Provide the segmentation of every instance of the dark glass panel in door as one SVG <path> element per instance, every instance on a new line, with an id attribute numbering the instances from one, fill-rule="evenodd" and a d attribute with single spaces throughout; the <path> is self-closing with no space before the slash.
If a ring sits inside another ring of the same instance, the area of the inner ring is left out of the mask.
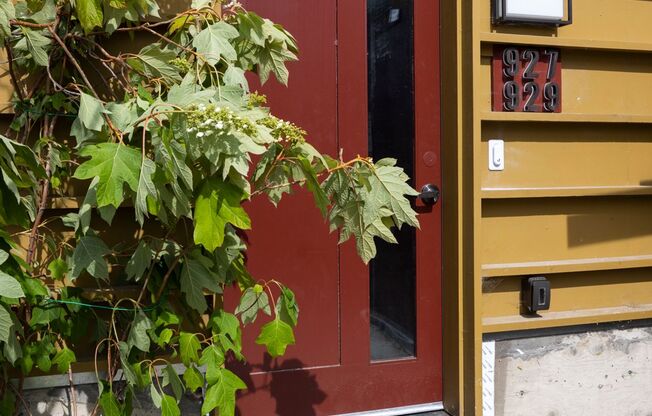
<path id="1" fill-rule="evenodd" d="M 368 57 L 369 153 L 376 160 L 388 157 L 396 159 L 410 177 L 414 177 L 414 87 L 413 64 L 414 55 L 413 44 L 413 0 L 367 0 L 368 26 Z M 399 245 L 389 244 L 377 239 L 378 253 L 370 265 L 370 324 L 371 360 L 389 360 L 415 356 L 416 334 L 416 248 L 415 229 L 405 226 L 402 230 L 395 232 Z"/>

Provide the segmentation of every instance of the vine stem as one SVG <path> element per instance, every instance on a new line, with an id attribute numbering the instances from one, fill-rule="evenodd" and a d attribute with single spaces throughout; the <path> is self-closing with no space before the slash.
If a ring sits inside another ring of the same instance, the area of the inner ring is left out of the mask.
<path id="1" fill-rule="evenodd" d="M 28 416 L 32 416 L 32 415 L 31 411 L 22 394 L 15 386 L 9 382 L 7 383 L 9 386 L 11 388 L 19 399 Z M 15 411 L 18 412 L 18 410 Z"/>
<path id="2" fill-rule="evenodd" d="M 83 80 L 86 85 L 93 94 L 96 99 L 101 100 L 98 94 L 94 88 L 77 60 L 72 54 L 68 48 L 63 40 L 58 35 L 52 26 L 47 26 L 48 29 L 52 36 L 55 40 L 60 46 L 73 65 L 79 73 Z M 120 131 L 116 129 L 108 115 L 104 114 L 104 117 L 109 127 L 116 135 L 121 142 L 122 140 L 122 135 Z"/>
<path id="3" fill-rule="evenodd" d="M 70 389 L 71 396 L 70 400 L 70 404 L 71 416 L 77 416 L 77 403 L 76 392 L 73 377 L 72 369 L 72 365 L 69 365 L 68 370 L 68 377 Z"/>
<path id="4" fill-rule="evenodd" d="M 26 258 L 26 262 L 31 265 L 33 261 L 35 252 L 38 229 L 45 211 L 47 205 L 49 193 L 51 170 L 51 160 L 50 156 L 51 150 L 51 145 L 47 145 L 49 149 L 45 169 L 46 173 L 46 177 L 43 182 L 40 200 L 39 209 L 35 218 L 30 235 L 28 250 Z"/>
<path id="5" fill-rule="evenodd" d="M 322 172 L 317 173 L 316 176 L 321 176 L 325 174 L 330 174 L 336 171 L 348 168 L 356 163 L 361 162 L 366 164 L 370 166 L 374 166 L 369 160 L 369 159 L 358 155 L 357 157 L 347 162 L 344 162 L 335 167 Z M 255 190 L 251 195 L 252 197 L 260 194 L 268 190 L 299 184 L 306 182 L 306 178 L 294 181 L 265 187 Z"/>
<path id="6" fill-rule="evenodd" d="M 20 101 L 24 101 L 24 97 L 23 92 L 19 85 L 17 76 L 16 75 L 13 62 L 14 59 L 13 54 L 13 50 L 9 42 L 5 40 L 5 48 L 7 53 L 9 74 L 10 74 L 11 81 Z"/>

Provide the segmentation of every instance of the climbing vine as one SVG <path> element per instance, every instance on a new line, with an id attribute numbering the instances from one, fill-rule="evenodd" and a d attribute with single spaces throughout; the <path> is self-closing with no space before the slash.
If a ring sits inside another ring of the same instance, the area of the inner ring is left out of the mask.
<path id="1" fill-rule="evenodd" d="M 273 357 L 281 356 L 295 341 L 293 329 L 298 323 L 299 308 L 292 290 L 279 281 L 248 274 L 245 234 L 254 227 L 247 212 L 248 201 L 265 196 L 275 205 L 294 188 L 306 187 L 331 230 L 340 232 L 340 243 L 353 237 L 363 262 L 376 255 L 375 237 L 395 243 L 392 227 L 419 226 L 407 196 L 414 195 L 404 172 L 390 158 L 376 161 L 360 156 L 348 161 L 319 153 L 306 139 L 307 133 L 291 122 L 276 118 L 266 107 L 266 97 L 249 90 L 247 72 L 255 73 L 263 84 L 272 76 L 285 85 L 289 79 L 285 62 L 297 60 L 297 41 L 283 28 L 232 1 L 228 5 L 208 0 L 194 0 L 190 8 L 171 17 L 161 17 L 155 0 L 0 0 L 0 33 L 14 90 L 13 119 L 0 139 L 0 362 L 0 415 L 10 415 L 26 406 L 22 393 L 23 379 L 35 371 L 68 373 L 72 387 L 72 364 L 86 356 L 95 363 L 100 395 L 95 411 L 108 416 L 130 414 L 133 393 L 145 389 L 164 415 L 180 415 L 178 404 L 184 391 L 205 390 L 202 414 L 217 410 L 221 416 L 234 415 L 236 393 L 247 385 L 224 364 L 230 359 L 243 360 L 241 332 L 258 319 L 266 320 L 256 340 Z M 230 287 L 241 295 L 236 310 L 224 310 L 223 293 Z M 170 364 L 181 361 L 186 369 L 180 376 Z M 126 383 L 114 383 L 118 374 Z M 308 91 L 302 98 L 309 105 Z"/>

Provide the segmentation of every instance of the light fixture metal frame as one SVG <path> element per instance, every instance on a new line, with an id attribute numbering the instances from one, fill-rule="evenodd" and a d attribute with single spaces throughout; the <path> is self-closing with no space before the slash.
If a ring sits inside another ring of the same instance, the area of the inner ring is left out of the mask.
<path id="1" fill-rule="evenodd" d="M 550 26 L 560 27 L 572 24 L 573 20 L 572 5 L 572 0 L 567 0 L 567 20 L 551 20 L 527 18 L 508 18 L 504 16 L 500 16 L 498 6 L 500 2 L 502 13 L 507 9 L 507 0 L 492 0 L 492 24 L 497 25 L 503 25 L 507 24 L 516 25 L 527 25 Z"/>

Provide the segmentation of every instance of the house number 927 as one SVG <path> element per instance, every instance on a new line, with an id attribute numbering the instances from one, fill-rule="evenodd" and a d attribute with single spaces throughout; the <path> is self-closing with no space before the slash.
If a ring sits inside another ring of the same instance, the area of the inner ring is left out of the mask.
<path id="1" fill-rule="evenodd" d="M 493 93 L 493 111 L 522 112 L 561 112 L 561 64 L 560 53 L 557 49 L 514 46 L 507 46 L 494 48 L 492 85 Z"/>

